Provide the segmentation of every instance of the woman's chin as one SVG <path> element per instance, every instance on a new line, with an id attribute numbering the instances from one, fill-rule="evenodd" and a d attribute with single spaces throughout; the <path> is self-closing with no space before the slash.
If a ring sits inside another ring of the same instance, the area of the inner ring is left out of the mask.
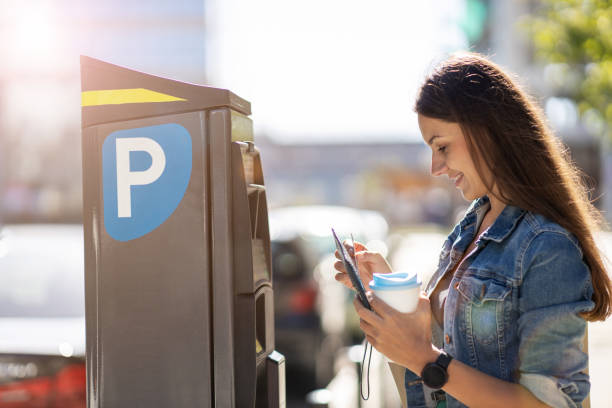
<path id="1" fill-rule="evenodd" d="M 460 189 L 461 194 L 466 201 L 472 201 L 480 197 L 481 196 L 478 196 L 469 190 Z"/>
<path id="2" fill-rule="evenodd" d="M 465 200 L 470 202 L 480 198 L 488 194 L 486 191 L 479 191 L 461 190 L 462 195 Z"/>

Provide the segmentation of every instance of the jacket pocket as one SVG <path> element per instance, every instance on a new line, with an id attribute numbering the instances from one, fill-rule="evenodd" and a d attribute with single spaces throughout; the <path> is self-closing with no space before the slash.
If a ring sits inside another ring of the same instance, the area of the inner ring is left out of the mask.
<path id="1" fill-rule="evenodd" d="M 470 346 L 470 356 L 473 363 L 478 365 L 480 370 L 488 374 L 499 376 L 505 369 L 503 353 L 505 332 L 507 323 L 505 317 L 510 300 L 508 296 L 512 290 L 511 286 L 494 278 L 470 275 L 463 275 L 456 287 L 459 294 L 458 303 L 459 311 L 463 317 L 464 323 L 463 327 L 467 342 Z"/>
<path id="2" fill-rule="evenodd" d="M 456 290 L 463 296 L 466 301 L 480 307 L 487 301 L 502 301 L 507 297 L 511 290 L 511 287 L 504 282 L 503 283 L 498 281 L 493 278 L 484 278 L 476 276 L 463 276 L 459 282 Z"/>

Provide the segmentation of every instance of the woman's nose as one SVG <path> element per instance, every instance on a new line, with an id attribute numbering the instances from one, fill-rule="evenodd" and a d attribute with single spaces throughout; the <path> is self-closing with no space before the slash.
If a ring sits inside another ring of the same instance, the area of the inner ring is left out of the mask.
<path id="1" fill-rule="evenodd" d="M 444 159 L 439 156 L 434 154 L 433 156 L 432 154 L 431 174 L 434 176 L 440 176 L 446 173 L 447 167 Z"/>

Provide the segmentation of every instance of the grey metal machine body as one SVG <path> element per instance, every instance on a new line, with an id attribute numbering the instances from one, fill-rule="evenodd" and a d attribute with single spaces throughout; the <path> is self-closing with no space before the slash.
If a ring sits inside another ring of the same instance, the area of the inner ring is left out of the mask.
<path id="1" fill-rule="evenodd" d="M 284 407 L 284 359 L 274 349 L 273 291 L 270 266 L 270 247 L 265 188 L 259 152 L 254 144 L 249 103 L 226 90 L 187 84 L 145 74 L 82 56 L 81 61 L 83 101 L 82 127 L 88 407 L 161 407 Z"/>

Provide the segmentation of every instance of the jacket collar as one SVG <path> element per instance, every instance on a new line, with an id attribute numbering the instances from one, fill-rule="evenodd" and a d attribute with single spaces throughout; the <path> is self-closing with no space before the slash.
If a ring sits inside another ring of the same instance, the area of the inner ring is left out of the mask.
<path id="1" fill-rule="evenodd" d="M 490 240 L 499 243 L 509 236 L 516 227 L 520 220 L 526 212 L 524 209 L 510 205 L 506 205 L 499 216 L 496 219 L 492 225 L 482 235 L 481 239 L 486 240 Z M 478 204 L 478 208 L 484 205 L 489 205 L 489 200 L 487 196 L 484 196 L 476 200 L 475 206 L 475 209 Z"/>
<path id="2" fill-rule="evenodd" d="M 475 224 L 479 225 L 484 215 L 490 207 L 490 202 L 487 196 L 483 196 L 473 201 L 472 203 L 466 212 L 466 214 L 460 223 L 460 227 L 461 231 L 464 231 L 470 227 Z"/>

